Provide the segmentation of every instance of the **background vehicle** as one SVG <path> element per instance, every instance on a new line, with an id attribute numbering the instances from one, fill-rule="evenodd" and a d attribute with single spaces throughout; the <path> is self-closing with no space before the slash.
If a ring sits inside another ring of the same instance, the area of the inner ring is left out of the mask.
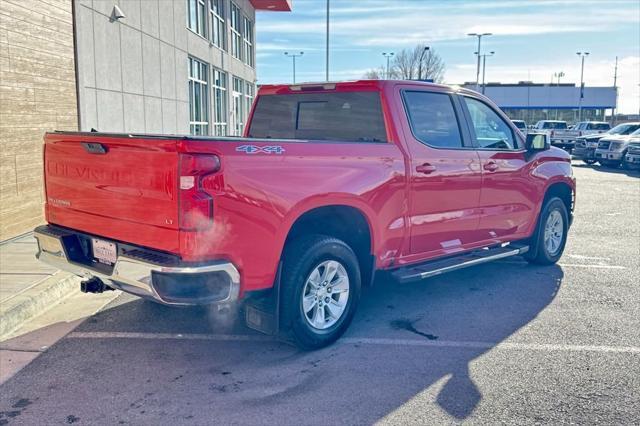
<path id="1" fill-rule="evenodd" d="M 552 145 L 570 151 L 573 145 L 566 140 L 565 135 L 568 130 L 568 126 L 566 121 L 552 120 L 542 120 L 537 122 L 533 129 L 536 131 L 541 131 L 548 134 Z"/>
<path id="2" fill-rule="evenodd" d="M 524 134 L 528 133 L 527 132 L 527 125 L 525 121 L 523 120 L 511 120 L 512 122 L 515 126 L 517 128 Z"/>
<path id="3" fill-rule="evenodd" d="M 546 135 L 529 134 L 526 139 L 494 104 L 476 92 L 420 82 L 377 81 L 261 86 L 243 138 L 219 138 L 62 132 L 45 135 L 46 218 L 50 224 L 36 229 L 40 259 L 86 278 L 83 290 L 97 293 L 113 287 L 169 305 L 214 304 L 221 309 L 245 299 L 245 319 L 250 327 L 269 333 L 283 332 L 304 348 L 316 348 L 332 343 L 347 329 L 358 304 L 361 287 L 370 284 L 377 270 L 389 270 L 400 281 L 415 280 L 496 259 L 522 254 L 531 262 L 551 265 L 562 255 L 572 215 L 575 186 L 568 154 L 549 145 Z"/>
<path id="4" fill-rule="evenodd" d="M 607 132 L 601 133 L 596 133 L 578 137 L 576 140 L 572 154 L 573 159 L 580 159 L 589 164 L 593 164 L 597 161 L 595 158 L 595 151 L 598 146 L 598 143 L 602 138 L 617 135 L 627 135 L 640 128 L 640 123 L 624 123 L 616 126 Z"/>
<path id="5" fill-rule="evenodd" d="M 621 165 L 627 154 L 627 148 L 630 142 L 635 142 L 640 136 L 640 129 L 639 129 L 628 135 L 617 135 L 603 138 L 599 141 L 598 146 L 595 152 L 595 158 L 603 165 L 609 167 L 616 168 Z"/>
<path id="6" fill-rule="evenodd" d="M 630 142 L 627 151 L 626 155 L 623 162 L 623 167 L 630 169 L 640 169 L 640 138 L 636 138 Z"/>

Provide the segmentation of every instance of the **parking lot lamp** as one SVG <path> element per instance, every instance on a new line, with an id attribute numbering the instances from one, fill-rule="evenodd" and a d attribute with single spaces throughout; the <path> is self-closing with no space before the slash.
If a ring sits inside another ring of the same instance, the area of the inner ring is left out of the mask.
<path id="1" fill-rule="evenodd" d="M 492 51 L 488 54 L 486 54 L 482 55 L 483 59 L 482 74 L 482 94 L 486 93 L 485 92 L 485 82 L 486 62 L 486 57 L 488 56 L 492 56 L 496 53 L 493 51 Z"/>
<path id="2" fill-rule="evenodd" d="M 302 51 L 297 54 L 292 53 L 288 52 L 284 52 L 284 55 L 292 58 L 293 68 L 293 84 L 295 84 L 296 80 L 296 58 L 304 55 L 304 51 L 303 53 Z"/>
<path id="3" fill-rule="evenodd" d="M 387 53 L 386 52 L 382 54 L 386 59 L 386 79 L 390 79 L 390 60 L 394 55 L 394 53 L 393 52 Z"/>
<path id="4" fill-rule="evenodd" d="M 425 46 L 421 53 L 419 60 L 418 79 L 418 80 L 422 80 L 422 66 L 425 53 L 431 48 L 429 46 Z"/>
<path id="5" fill-rule="evenodd" d="M 489 36 L 493 34 L 491 33 L 469 33 L 466 35 L 470 36 L 474 36 L 478 38 L 478 46 L 476 54 L 477 56 L 477 62 L 476 83 L 476 88 L 477 88 L 479 84 L 480 70 L 480 66 L 481 44 L 481 40 L 483 36 Z"/>
<path id="6" fill-rule="evenodd" d="M 581 57 L 581 69 L 580 86 L 578 112 L 578 121 L 582 121 L 582 101 L 584 94 L 584 67 L 585 57 L 589 55 L 589 52 L 576 52 L 577 55 Z"/>

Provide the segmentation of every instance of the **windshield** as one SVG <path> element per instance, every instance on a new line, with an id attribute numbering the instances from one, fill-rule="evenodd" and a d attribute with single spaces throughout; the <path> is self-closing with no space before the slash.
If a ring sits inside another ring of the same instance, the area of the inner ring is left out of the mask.
<path id="1" fill-rule="evenodd" d="M 609 133 L 611 134 L 615 134 L 626 135 L 636 131 L 636 130 L 640 129 L 640 124 L 636 123 L 632 124 L 621 124 L 616 126 L 612 129 L 611 129 Z"/>
<path id="2" fill-rule="evenodd" d="M 545 129 L 567 129 L 567 123 L 565 122 L 544 122 L 542 128 Z"/>

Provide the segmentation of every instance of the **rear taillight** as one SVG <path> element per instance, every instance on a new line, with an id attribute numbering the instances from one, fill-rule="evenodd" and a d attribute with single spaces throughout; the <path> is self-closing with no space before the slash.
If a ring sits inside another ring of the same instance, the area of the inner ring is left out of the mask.
<path id="1" fill-rule="evenodd" d="M 213 219 L 213 199 L 202 187 L 202 182 L 205 177 L 214 173 L 220 169 L 220 160 L 218 156 L 214 155 L 188 154 L 181 154 L 180 159 L 179 190 L 179 224 L 181 229 L 190 231 L 205 229 L 212 225 Z"/>

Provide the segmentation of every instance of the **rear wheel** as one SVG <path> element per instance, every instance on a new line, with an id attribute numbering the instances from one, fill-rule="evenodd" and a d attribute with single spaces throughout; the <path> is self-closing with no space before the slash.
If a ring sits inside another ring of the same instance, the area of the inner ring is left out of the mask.
<path id="1" fill-rule="evenodd" d="M 556 263 L 561 256 L 565 247 L 569 222 L 567 209 L 563 201 L 557 197 L 552 197 L 547 200 L 543 206 L 539 219 L 536 233 L 533 238 L 534 248 L 525 258 L 531 263 L 542 264 L 546 265 Z"/>
<path id="2" fill-rule="evenodd" d="M 282 313 L 283 327 L 289 331 L 295 343 L 302 349 L 317 349 L 331 344 L 343 334 L 351 322 L 359 300 L 361 280 L 357 257 L 351 248 L 341 240 L 326 236 L 315 235 L 301 238 L 286 246 L 281 281 Z"/>
<path id="3" fill-rule="evenodd" d="M 596 160 L 590 159 L 587 159 L 583 160 L 586 164 L 591 165 L 595 164 L 596 162 Z"/>

